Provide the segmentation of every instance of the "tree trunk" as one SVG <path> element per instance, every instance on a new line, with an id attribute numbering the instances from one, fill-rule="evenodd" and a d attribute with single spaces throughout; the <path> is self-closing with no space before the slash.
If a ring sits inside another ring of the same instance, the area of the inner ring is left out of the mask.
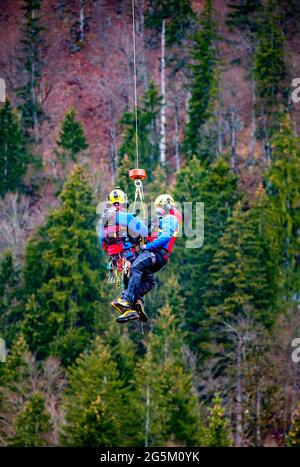
<path id="1" fill-rule="evenodd" d="M 174 115 L 175 123 L 175 140 L 174 138 L 175 146 L 175 155 L 176 171 L 178 172 L 180 169 L 180 140 L 179 123 L 180 125 L 179 118 L 179 113 L 178 104 L 176 100 L 175 99 L 174 105 L 175 111 Z"/>
<path id="2" fill-rule="evenodd" d="M 38 142 L 38 127 L 37 106 L 37 100 L 35 84 L 35 75 L 36 71 L 35 66 L 35 64 L 32 60 L 31 65 L 31 78 L 30 76 L 31 82 L 31 97 L 33 105 L 33 124 L 34 136 L 35 142 Z M 35 14 L 35 10 L 32 10 L 32 19 L 35 19 L 36 15 Z"/>
<path id="3" fill-rule="evenodd" d="M 256 447 L 260 447 L 261 445 L 261 393 L 257 383 L 256 396 Z"/>
<path id="4" fill-rule="evenodd" d="M 165 80 L 165 20 L 162 21 L 161 45 L 161 94 L 162 98 L 161 105 L 161 128 L 160 149 L 160 161 L 163 166 L 166 162 L 166 103 Z"/>
<path id="5" fill-rule="evenodd" d="M 236 170 L 236 133 L 237 125 L 236 112 L 234 108 L 232 108 L 230 112 L 230 118 L 231 138 L 231 145 L 230 158 L 231 168 L 234 173 Z"/>
<path id="6" fill-rule="evenodd" d="M 79 26 L 79 41 L 82 42 L 84 41 L 84 0 L 80 0 L 80 9 Z"/>
<path id="7" fill-rule="evenodd" d="M 146 391 L 146 410 L 145 429 L 145 447 L 148 447 L 149 445 L 149 441 L 150 423 L 150 384 L 148 383 Z"/>
<path id="8" fill-rule="evenodd" d="M 256 83 L 254 79 L 252 81 L 252 110 L 251 129 L 250 144 L 248 166 L 252 166 L 254 162 L 255 153 L 256 139 Z"/>
<path id="9" fill-rule="evenodd" d="M 237 346 L 236 350 L 237 354 L 236 383 L 236 422 L 235 445 L 237 447 L 242 447 L 242 437 L 243 433 L 242 416 L 242 385 L 241 381 L 242 377 L 242 344 L 240 338 L 237 338 Z"/>

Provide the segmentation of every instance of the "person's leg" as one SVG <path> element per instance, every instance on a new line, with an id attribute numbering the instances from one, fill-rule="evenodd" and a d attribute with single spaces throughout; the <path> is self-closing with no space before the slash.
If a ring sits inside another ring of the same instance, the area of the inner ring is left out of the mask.
<path id="1" fill-rule="evenodd" d="M 145 271 L 151 267 L 153 263 L 152 255 L 147 250 L 138 256 L 136 260 L 132 263 L 131 273 L 127 289 L 124 292 L 122 298 L 131 304 L 135 304 L 139 289 L 141 285 L 142 277 Z"/>
<path id="2" fill-rule="evenodd" d="M 141 280 L 140 286 L 137 292 L 137 300 L 141 298 L 145 295 L 156 286 L 156 281 L 154 275 L 154 274 L 150 269 L 146 269 L 143 274 Z"/>

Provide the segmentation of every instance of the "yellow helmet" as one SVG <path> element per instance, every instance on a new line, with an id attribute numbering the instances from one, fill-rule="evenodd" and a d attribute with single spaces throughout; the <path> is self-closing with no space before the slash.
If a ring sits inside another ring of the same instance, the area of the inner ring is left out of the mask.
<path id="1" fill-rule="evenodd" d="M 113 204 L 116 203 L 120 203 L 120 204 L 128 202 L 127 201 L 127 195 L 118 187 L 117 187 L 109 194 L 108 199 L 109 203 Z"/>
<path id="2" fill-rule="evenodd" d="M 175 202 L 172 196 L 168 194 L 163 194 L 159 196 L 158 196 L 155 201 L 155 207 L 161 207 L 161 208 L 170 210 L 171 208 L 175 206 Z"/>

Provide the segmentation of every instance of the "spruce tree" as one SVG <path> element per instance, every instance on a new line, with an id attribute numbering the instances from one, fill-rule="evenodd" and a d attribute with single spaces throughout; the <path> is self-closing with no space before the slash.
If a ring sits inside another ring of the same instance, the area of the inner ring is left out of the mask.
<path id="1" fill-rule="evenodd" d="M 61 193 L 61 207 L 49 215 L 46 224 L 39 228 L 28 244 L 25 256 L 25 289 L 27 300 L 22 327 L 32 350 L 36 351 L 39 357 L 45 357 L 50 353 L 61 358 L 64 365 L 70 364 L 87 345 L 95 332 L 103 329 L 107 308 L 107 304 L 104 298 L 104 279 L 105 272 L 101 266 L 101 260 L 97 236 L 94 230 L 95 222 L 95 210 L 93 204 L 91 191 L 84 170 L 79 166 L 75 166 Z"/>
<path id="2" fill-rule="evenodd" d="M 22 118 L 22 128 L 28 141 L 33 138 L 37 142 L 37 135 L 38 125 L 42 118 L 43 112 L 39 97 L 40 91 L 40 84 L 43 62 L 41 57 L 42 37 L 42 33 L 44 29 L 41 25 L 41 0 L 25 0 L 22 8 L 25 20 L 22 29 L 22 56 L 20 59 L 20 67 L 22 70 L 22 74 L 25 78 L 24 82 L 18 90 L 18 96 L 20 101 L 19 106 Z"/>
<path id="3" fill-rule="evenodd" d="M 59 159 L 65 164 L 67 160 L 71 159 L 74 163 L 77 161 L 79 155 L 88 148 L 88 146 L 81 123 L 76 120 L 76 114 L 74 110 L 70 110 L 65 114 L 59 134 L 59 139 L 57 140 L 57 144 L 60 149 L 56 153 Z"/>
<path id="4" fill-rule="evenodd" d="M 201 248 L 186 248 L 186 240 L 192 240 L 184 235 L 176 241 L 173 260 L 178 268 L 181 292 L 185 300 L 184 326 L 189 332 L 189 342 L 193 351 L 199 352 L 200 344 L 205 338 L 206 331 L 203 326 L 205 321 L 203 298 L 207 290 L 207 285 L 209 277 L 209 270 L 214 254 L 218 250 L 220 240 L 225 230 L 227 220 L 231 213 L 236 202 L 240 197 L 237 187 L 237 178 L 230 170 L 228 162 L 223 158 L 218 159 L 206 169 L 199 159 L 194 156 L 178 174 L 174 192 L 174 199 L 181 203 L 188 201 L 193 203 L 195 209 L 195 202 L 204 202 L 204 242 Z M 205 353 L 203 348 L 199 354 L 199 359 L 204 358 Z M 195 210 L 193 218 L 195 222 Z"/>
<path id="5" fill-rule="evenodd" d="M 35 393 L 26 401 L 22 410 L 17 416 L 14 422 L 15 435 L 8 441 L 8 446 L 19 447 L 40 447 L 49 445 L 49 443 L 45 437 L 52 429 L 51 418 L 49 413 L 45 407 L 45 402 L 41 394 Z"/>
<path id="6" fill-rule="evenodd" d="M 273 245 L 274 249 L 273 261 L 278 273 L 278 289 L 280 293 L 282 304 L 285 304 L 284 309 L 293 299 L 297 303 L 299 299 L 299 239 L 300 217 L 300 193 L 299 189 L 300 183 L 299 175 L 300 171 L 300 139 L 295 135 L 290 117 L 286 116 L 282 121 L 280 129 L 273 137 L 272 142 L 273 161 L 265 177 L 265 184 L 268 197 L 267 210 L 267 220 L 270 227 L 268 230 L 268 240 Z"/>
<path id="7" fill-rule="evenodd" d="M 132 399 L 132 411 L 138 414 L 136 421 L 135 444 L 147 446 L 166 446 L 170 442 L 192 446 L 198 444 L 201 428 L 199 409 L 194 391 L 191 374 L 184 361 L 183 356 L 184 349 L 183 336 L 179 329 L 177 320 L 174 315 L 170 306 L 167 304 L 161 309 L 147 344 L 147 352 L 137 369 L 134 381 L 134 386 L 137 392 L 136 398 Z"/>
<path id="8" fill-rule="evenodd" d="M 18 331 L 19 320 L 21 315 L 20 307 L 20 303 L 22 292 L 22 290 L 19 284 L 21 279 L 20 276 L 20 272 L 14 264 L 12 255 L 9 251 L 4 253 L 0 260 L 0 336 L 4 338 L 7 346 L 10 346 L 14 339 Z"/>
<path id="9" fill-rule="evenodd" d="M 214 112 L 214 108 L 217 92 L 217 58 L 216 41 L 217 37 L 216 26 L 211 0 L 205 0 L 203 11 L 199 20 L 199 27 L 194 36 L 191 51 L 191 81 L 189 86 L 190 94 L 188 117 L 188 121 L 185 133 L 184 148 L 189 156 L 195 155 L 209 161 L 214 157 L 213 145 L 215 138 L 211 132 L 210 123 L 213 118 Z"/>
<path id="10" fill-rule="evenodd" d="M 15 191 L 20 189 L 22 185 L 22 178 L 26 171 L 26 168 L 29 161 L 25 148 L 22 131 L 17 117 L 13 111 L 10 102 L 7 100 L 4 105 L 0 110 L 0 196 L 3 198 L 8 191 Z"/>
<path id="11" fill-rule="evenodd" d="M 271 158 L 271 150 L 270 141 L 272 136 L 278 129 L 282 112 L 287 110 L 288 100 L 288 88 L 286 79 L 287 75 L 287 69 L 284 46 L 284 37 L 280 22 L 280 18 L 278 14 L 278 5 L 276 0 L 269 0 L 265 2 L 263 16 L 257 33 L 258 43 L 254 59 L 254 77 L 256 81 L 256 85 L 258 100 L 257 104 L 261 130 L 258 136 L 264 141 L 265 149 L 264 148 L 266 162 L 269 163 Z"/>
<path id="12" fill-rule="evenodd" d="M 139 157 L 139 166 L 145 168 L 147 172 L 147 180 L 151 182 L 153 178 L 153 173 L 158 164 L 159 154 L 159 136 L 157 126 L 157 118 L 160 106 L 160 97 L 157 89 L 153 83 L 150 83 L 149 87 L 144 96 L 138 111 L 138 135 Z M 130 169 L 135 167 L 136 159 L 136 135 L 135 112 L 125 112 L 122 117 L 120 122 L 124 131 L 122 144 L 119 153 L 119 177 L 128 176 L 124 172 L 125 167 L 127 171 L 127 163 L 124 165 L 123 159 L 127 153 L 131 165 Z"/>
<path id="13" fill-rule="evenodd" d="M 126 430 L 126 424 L 128 408 L 125 403 L 124 392 L 115 361 L 111 356 L 108 349 L 98 337 L 90 352 L 82 355 L 77 359 L 76 363 L 69 371 L 69 384 L 66 390 L 65 399 L 65 407 L 66 421 L 62 431 L 61 440 L 63 445 L 68 446 L 96 447 L 103 446 L 107 447 L 123 445 L 124 430 Z"/>
<path id="14" fill-rule="evenodd" d="M 216 393 L 213 400 L 213 406 L 209 410 L 208 426 L 204 433 L 204 445 L 208 447 L 230 447 L 232 442 L 231 440 L 228 423 L 224 415 L 224 410 L 221 404 L 222 402 L 220 395 Z"/>
<path id="15" fill-rule="evenodd" d="M 210 274 L 204 299 L 205 306 L 209 314 L 210 329 L 214 320 L 220 322 L 249 312 L 253 318 L 270 326 L 275 318 L 274 310 L 276 293 L 275 294 L 277 284 L 272 281 L 272 270 L 273 260 L 261 226 L 264 221 L 264 213 L 260 205 L 244 210 L 242 203 L 238 202 L 229 220 L 219 244 L 219 249 L 215 253 L 209 270 Z"/>

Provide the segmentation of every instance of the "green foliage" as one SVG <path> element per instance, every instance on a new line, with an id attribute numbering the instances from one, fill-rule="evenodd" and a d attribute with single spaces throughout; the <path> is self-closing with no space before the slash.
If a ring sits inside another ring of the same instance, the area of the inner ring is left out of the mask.
<path id="1" fill-rule="evenodd" d="M 10 103 L 8 99 L 0 110 L 0 196 L 3 198 L 8 191 L 15 191 L 21 188 L 22 178 L 26 171 L 26 168 L 29 161 L 25 148 L 22 131 L 17 117 L 13 111 Z"/>
<path id="2" fill-rule="evenodd" d="M 43 111 L 38 97 L 40 93 L 41 77 L 43 62 L 41 58 L 42 36 L 44 29 L 41 25 L 41 15 L 40 17 L 41 4 L 41 0 L 25 0 L 22 8 L 25 20 L 22 29 L 22 56 L 20 60 L 20 67 L 22 71 L 22 76 L 25 77 L 24 82 L 18 90 L 18 96 L 20 101 L 19 106 L 22 118 L 22 127 L 26 136 L 30 141 L 32 134 L 32 130 L 35 129 L 37 124 L 41 119 L 43 115 Z"/>
<path id="3" fill-rule="evenodd" d="M 288 101 L 287 68 L 284 44 L 284 37 L 278 12 L 277 0 L 268 0 L 265 4 L 262 18 L 259 25 L 259 29 L 257 33 L 258 45 L 254 58 L 254 75 L 258 99 L 257 108 L 259 117 L 261 121 L 261 132 L 257 135 L 269 145 L 271 136 L 278 130 L 281 112 L 287 109 Z"/>
<path id="4" fill-rule="evenodd" d="M 149 337 L 146 355 L 138 366 L 134 382 L 138 397 L 132 401 L 132 411 L 137 414 L 136 424 L 135 445 L 158 446 L 166 446 L 169 442 L 193 446 L 198 445 L 201 425 L 199 414 L 199 409 L 193 387 L 191 374 L 183 359 L 184 352 L 183 337 L 179 329 L 177 321 L 170 306 L 166 304 L 160 311 L 153 330 Z"/>
<path id="5" fill-rule="evenodd" d="M 240 196 L 237 187 L 237 178 L 230 170 L 228 162 L 222 158 L 217 159 L 207 170 L 198 158 L 194 157 L 178 173 L 174 192 L 175 200 L 181 203 L 187 201 L 204 203 L 204 245 L 200 248 L 186 248 L 186 243 L 189 239 L 184 236 L 178 239 L 174 256 L 175 265 L 178 269 L 181 292 L 185 300 L 185 326 L 189 332 L 188 342 L 193 350 L 198 352 L 200 343 L 205 339 L 206 330 L 203 326 L 206 319 L 203 304 L 203 297 L 208 289 L 209 269 L 214 254 L 218 251 L 220 240 L 225 230 L 226 222 L 231 213 L 236 202 Z M 203 359 L 205 355 L 203 348 L 199 355 L 199 359 Z"/>
<path id="6" fill-rule="evenodd" d="M 213 405 L 209 411 L 208 428 L 204 432 L 204 442 L 205 446 L 210 447 L 229 447 L 233 444 L 230 435 L 229 424 L 224 415 L 224 410 L 221 404 L 222 402 L 220 395 L 216 393 L 213 400 Z"/>
<path id="7" fill-rule="evenodd" d="M 42 396 L 38 393 L 31 396 L 25 403 L 23 408 L 16 418 L 14 422 L 15 435 L 9 440 L 9 446 L 20 447 L 40 447 L 49 445 L 45 437 L 50 431 L 52 427 L 50 414 L 45 410 L 45 402 Z"/>
<path id="8" fill-rule="evenodd" d="M 76 112 L 72 109 L 65 114 L 59 134 L 59 139 L 57 140 L 57 144 L 61 150 L 55 152 L 59 159 L 65 164 L 67 160 L 71 159 L 72 161 L 76 162 L 78 157 L 82 152 L 88 148 L 88 145 L 85 137 L 83 128 L 80 122 L 76 121 Z"/>
<path id="9" fill-rule="evenodd" d="M 289 447 L 300 447 L 300 405 L 299 403 L 295 412 L 292 420 L 292 424 L 286 440 L 286 445 Z"/>
<path id="10" fill-rule="evenodd" d="M 294 133 L 292 123 L 289 117 L 285 116 L 283 120 L 279 131 L 274 136 L 272 140 L 273 161 L 265 177 L 265 181 L 268 198 L 268 204 L 267 217 L 269 225 L 269 240 L 274 246 L 274 263 L 273 268 L 277 267 L 278 281 L 278 287 L 281 293 L 281 298 L 286 304 L 292 299 L 299 300 L 299 239 L 300 217 L 300 193 L 299 189 L 300 185 L 300 140 Z"/>
<path id="11" fill-rule="evenodd" d="M 19 285 L 20 277 L 20 273 L 16 268 L 13 262 L 13 258 L 11 252 L 4 252 L 4 253 L 0 260 L 0 334 L 5 340 L 7 345 L 11 344 L 17 332 L 18 325 L 18 321 L 20 317 L 20 310 L 18 306 L 22 291 Z"/>
<path id="12" fill-rule="evenodd" d="M 143 98 L 138 110 L 138 135 L 139 157 L 139 167 L 146 169 L 147 173 L 148 181 L 152 182 L 154 170 L 157 166 L 159 158 L 159 135 L 157 127 L 157 118 L 160 107 L 161 99 L 154 84 L 150 83 L 149 87 Z M 120 160 L 119 163 L 119 174 L 120 186 L 124 186 L 121 183 L 125 177 L 128 177 L 127 169 L 129 165 L 127 159 L 124 160 L 126 153 L 132 166 L 129 168 L 134 168 L 136 163 L 136 135 L 135 112 L 125 112 L 122 117 L 120 122 L 124 131 L 123 136 L 123 141 L 119 151 Z"/>
<path id="13" fill-rule="evenodd" d="M 232 213 L 220 242 L 209 269 L 210 273 L 208 283 L 208 288 L 204 296 L 204 302 L 209 311 L 210 328 L 214 320 L 221 321 L 249 312 L 253 318 L 266 324 L 270 324 L 275 319 L 274 306 L 274 299 L 276 295 L 276 284 L 272 283 L 271 272 L 273 258 L 265 238 L 264 221 L 264 212 L 261 205 L 255 206 L 250 209 L 246 208 L 239 202 Z"/>
<path id="14" fill-rule="evenodd" d="M 227 17 L 227 24 L 232 28 L 238 28 L 242 31 L 250 36 L 252 42 L 254 42 L 259 28 L 259 19 L 261 18 L 263 11 L 263 0 L 246 0 L 242 2 L 232 3 L 228 4 L 230 10 Z"/>
<path id="15" fill-rule="evenodd" d="M 211 134 L 210 122 L 213 117 L 214 112 L 214 108 L 217 92 L 217 54 L 215 42 L 217 38 L 216 23 L 213 17 L 212 0 L 206 0 L 204 4 L 204 9 L 199 20 L 199 27 L 193 37 L 193 44 L 191 50 L 191 81 L 189 86 L 190 92 L 190 97 L 188 115 L 189 119 L 186 128 L 184 144 L 184 150 L 190 156 L 196 155 L 205 160 L 210 160 L 216 156 L 212 149 L 214 139 Z"/>
<path id="16" fill-rule="evenodd" d="M 64 446 L 71 446 L 97 447 L 102 446 L 106 447 L 123 445 L 122 431 L 126 426 L 126 414 L 128 410 L 125 403 L 123 390 L 116 364 L 111 356 L 107 347 L 97 338 L 91 351 L 87 354 L 80 355 L 75 366 L 69 370 L 69 385 L 66 391 L 65 405 L 66 421 L 61 438 Z"/>
<path id="17" fill-rule="evenodd" d="M 36 233 L 29 242 L 26 252 L 24 273 L 25 279 L 25 288 L 27 299 L 23 323 L 23 330 L 32 350 L 37 351 L 39 357 L 44 357 L 51 353 L 61 358 L 64 365 L 70 364 L 87 345 L 92 335 L 103 328 L 105 312 L 104 287 L 101 286 L 105 273 L 101 267 L 101 260 L 98 249 L 96 234 L 94 230 L 95 216 L 95 209 L 93 205 L 92 196 L 85 173 L 80 166 L 75 166 L 61 193 L 61 207 L 50 214 L 45 225 L 38 229 Z"/>
<path id="18" fill-rule="evenodd" d="M 163 20 L 166 20 L 166 41 L 167 45 L 171 45 L 182 40 L 191 24 L 192 21 L 195 16 L 190 0 L 150 0 L 146 16 L 145 23 L 147 27 L 156 29 L 157 30 L 161 30 Z"/>

